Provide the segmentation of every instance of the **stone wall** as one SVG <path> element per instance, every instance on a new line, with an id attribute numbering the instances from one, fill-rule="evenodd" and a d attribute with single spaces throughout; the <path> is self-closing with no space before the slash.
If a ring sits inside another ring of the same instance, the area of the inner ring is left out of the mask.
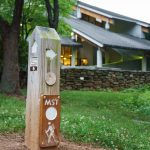
<path id="1" fill-rule="evenodd" d="M 119 90 L 125 88 L 127 88 L 137 86 L 144 84 L 150 83 L 150 72 L 132 71 L 111 70 L 106 69 L 86 68 L 64 68 L 66 69 L 61 69 L 61 90 L 78 90 L 82 89 L 89 90 L 108 89 Z"/>

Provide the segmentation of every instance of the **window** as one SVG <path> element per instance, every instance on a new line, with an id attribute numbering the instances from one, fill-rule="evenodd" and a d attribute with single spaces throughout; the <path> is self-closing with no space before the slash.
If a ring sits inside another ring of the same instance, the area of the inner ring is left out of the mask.
<path id="1" fill-rule="evenodd" d="M 101 21 L 103 22 L 98 22 L 96 19 L 96 18 L 89 16 L 85 14 L 82 14 L 82 20 L 84 20 L 91 23 L 97 25 L 95 26 L 105 27 L 105 22 Z"/>
<path id="2" fill-rule="evenodd" d="M 61 64 L 65 65 L 66 66 L 71 66 L 72 52 L 72 51 L 71 47 L 62 47 L 61 52 Z M 78 52 L 76 49 L 74 55 L 75 53 L 75 65 L 78 65 Z"/>

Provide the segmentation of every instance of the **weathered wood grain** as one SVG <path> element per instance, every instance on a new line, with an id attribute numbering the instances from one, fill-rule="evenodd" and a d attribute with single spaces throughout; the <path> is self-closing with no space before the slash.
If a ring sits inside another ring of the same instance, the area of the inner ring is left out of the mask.
<path id="1" fill-rule="evenodd" d="M 60 50 L 61 48 L 60 43 L 60 39 L 58 35 L 54 29 L 47 28 L 43 27 L 36 27 L 31 36 L 30 35 L 29 46 L 28 69 L 28 80 L 27 93 L 26 114 L 26 122 L 25 139 L 25 143 L 28 149 L 33 150 L 42 150 L 39 143 L 40 135 L 40 131 L 39 133 L 40 127 L 40 99 L 41 95 L 60 95 L 59 91 L 60 91 L 59 87 L 60 81 L 59 83 L 60 77 Z M 47 62 L 46 53 L 46 49 L 52 49 L 57 55 L 55 59 L 51 62 L 51 70 L 56 76 L 56 82 L 54 85 L 50 86 L 46 83 L 45 76 L 47 72 L 46 69 L 46 60 Z M 38 44 L 37 51 L 36 53 L 32 53 L 32 47 L 34 43 L 35 42 Z M 31 71 L 30 68 L 33 64 L 38 66 L 37 67 L 37 71 Z M 57 149 L 57 147 L 48 147 L 50 148 L 45 148 L 50 150 L 53 149 Z"/>

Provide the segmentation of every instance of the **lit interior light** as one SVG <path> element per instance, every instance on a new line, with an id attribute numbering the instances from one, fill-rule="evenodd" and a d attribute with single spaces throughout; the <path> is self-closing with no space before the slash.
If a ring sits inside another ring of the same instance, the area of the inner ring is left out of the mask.
<path id="1" fill-rule="evenodd" d="M 84 42 L 86 40 L 83 38 L 82 37 L 81 42 Z"/>
<path id="2" fill-rule="evenodd" d="M 66 58 L 63 59 L 66 60 Z"/>
<path id="3" fill-rule="evenodd" d="M 139 59 L 143 59 L 143 57 L 141 56 L 139 56 Z"/>
<path id="4" fill-rule="evenodd" d="M 65 56 L 61 55 L 61 59 L 62 58 Z"/>
<path id="5" fill-rule="evenodd" d="M 74 34 L 75 33 L 71 32 L 71 36 L 74 36 Z"/>
<path id="6" fill-rule="evenodd" d="M 85 58 L 81 59 L 82 66 L 83 65 L 87 65 L 88 63 L 88 62 L 87 58 Z"/>

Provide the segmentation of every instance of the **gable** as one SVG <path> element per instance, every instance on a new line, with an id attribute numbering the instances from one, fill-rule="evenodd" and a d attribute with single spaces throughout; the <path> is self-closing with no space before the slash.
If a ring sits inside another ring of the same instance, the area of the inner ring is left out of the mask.
<path id="1" fill-rule="evenodd" d="M 116 13 L 122 15 L 136 20 L 142 23 L 145 23 L 150 25 L 150 16 L 148 12 L 149 8 L 149 5 L 150 1 L 148 0 L 117 0 L 91 0 L 93 1 L 85 0 L 79 0 L 79 2 L 84 2 L 82 3 L 88 4 L 92 6 L 94 6 L 98 8 L 104 9 L 105 10 L 113 12 L 111 13 Z"/>

